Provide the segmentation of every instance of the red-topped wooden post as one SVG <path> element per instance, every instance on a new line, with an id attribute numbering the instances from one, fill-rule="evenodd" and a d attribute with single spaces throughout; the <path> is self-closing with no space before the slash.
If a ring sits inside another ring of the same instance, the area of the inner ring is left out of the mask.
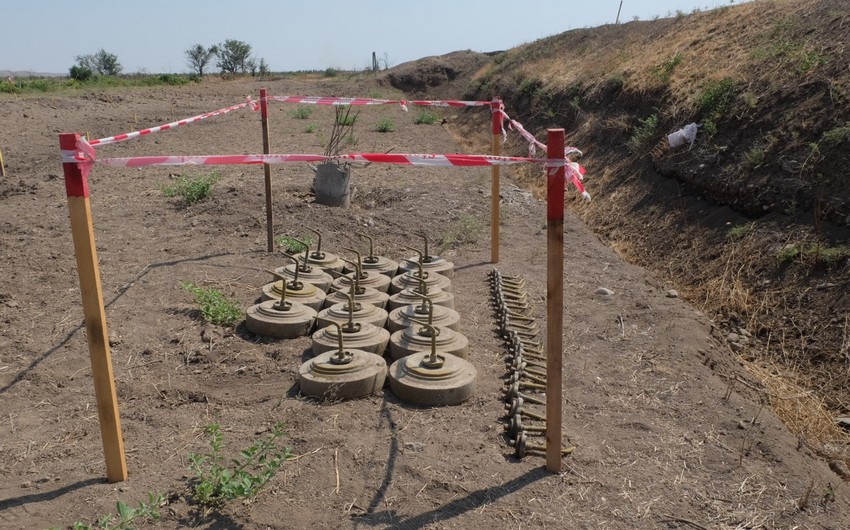
<path id="1" fill-rule="evenodd" d="M 563 306 L 563 236 L 565 181 L 565 136 L 564 129 L 549 129 L 547 139 L 547 158 L 558 162 L 557 167 L 547 167 L 547 326 L 546 349 L 547 366 L 546 415 L 547 420 L 546 439 L 546 469 L 553 472 L 561 472 L 562 402 L 562 354 Z"/>
<path id="2" fill-rule="evenodd" d="M 492 169 L 491 200 L 491 263 L 499 263 L 500 213 L 500 166 L 493 164 Z M 492 151 L 494 156 L 500 156 L 501 152 L 502 108 L 502 102 L 500 98 L 496 97 L 491 101 L 492 127 Z"/>
<path id="3" fill-rule="evenodd" d="M 265 191 L 267 226 L 267 251 L 271 253 L 274 249 L 274 236 L 272 200 L 271 177 L 270 164 L 264 162 Z M 260 91 L 260 103 L 263 144 L 263 154 L 270 154 L 269 126 L 268 117 L 267 89 L 263 88 Z"/>
<path id="4" fill-rule="evenodd" d="M 100 277 L 95 245 L 87 179 L 78 163 L 63 160 L 63 166 L 71 227 L 81 291 L 85 326 L 96 397 L 97 408 L 107 471 L 107 477 L 110 482 L 126 481 L 127 471 L 108 336 Z M 79 134 L 65 133 L 60 135 L 60 147 L 64 155 L 72 155 L 76 150 Z"/>

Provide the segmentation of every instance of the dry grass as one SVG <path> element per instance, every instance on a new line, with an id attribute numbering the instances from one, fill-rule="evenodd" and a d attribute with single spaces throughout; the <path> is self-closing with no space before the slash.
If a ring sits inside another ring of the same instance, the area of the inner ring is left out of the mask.
<path id="1" fill-rule="evenodd" d="M 812 390 L 805 390 L 813 385 L 802 374 L 795 370 L 781 367 L 769 360 L 763 360 L 759 362 L 746 362 L 745 366 L 764 386 L 772 408 L 777 417 L 795 434 L 821 456 L 850 463 L 850 434 L 838 426 L 823 401 Z"/>

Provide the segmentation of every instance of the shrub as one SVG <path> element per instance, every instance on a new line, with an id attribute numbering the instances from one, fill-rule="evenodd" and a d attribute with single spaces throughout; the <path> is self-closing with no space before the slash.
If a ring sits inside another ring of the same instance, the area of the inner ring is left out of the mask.
<path id="1" fill-rule="evenodd" d="M 211 287 L 205 288 L 201 288 L 190 282 L 180 282 L 180 285 L 189 292 L 193 294 L 198 305 L 202 319 L 206 322 L 216 325 L 227 327 L 233 327 L 242 318 L 242 311 L 235 302 L 228 299 L 218 290 Z"/>
<path id="2" fill-rule="evenodd" d="M 315 124 L 308 124 L 304 131 L 306 133 L 313 133 L 317 131 L 317 125 Z"/>
<path id="3" fill-rule="evenodd" d="M 669 83 L 673 70 L 683 61 L 683 56 L 680 52 L 676 52 L 672 57 L 653 69 L 653 74 L 665 85 Z"/>
<path id="4" fill-rule="evenodd" d="M 180 196 L 185 204 L 190 205 L 208 199 L 212 194 L 212 190 L 215 184 L 220 180 L 220 176 L 218 172 L 211 173 L 197 176 L 191 179 L 183 176 L 178 176 L 173 186 L 162 186 L 162 192 L 167 197 L 171 197 Z"/>

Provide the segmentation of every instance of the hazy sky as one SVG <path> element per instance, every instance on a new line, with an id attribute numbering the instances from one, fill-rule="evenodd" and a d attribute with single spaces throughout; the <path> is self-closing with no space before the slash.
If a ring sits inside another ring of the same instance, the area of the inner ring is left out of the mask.
<path id="1" fill-rule="evenodd" d="M 571 29 L 614 23 L 621 0 L 564 1 L 540 0 L 531 2 L 516 0 L 434 0 L 429 2 L 376 0 L 345 2 L 338 0 L 273 1 L 175 0 L 110 1 L 10 0 L 0 10 L 0 70 L 25 70 L 49 73 L 67 73 L 78 55 L 91 54 L 102 48 L 117 56 L 125 72 L 172 73 L 188 72 L 185 50 L 198 43 L 208 46 L 232 38 L 250 43 L 257 58 L 264 58 L 272 71 L 340 69 L 362 69 L 370 66 L 373 51 L 393 65 L 423 57 L 469 49 L 482 52 L 502 50 Z M 728 0 L 623 0 L 620 22 L 673 15 L 678 10 L 689 13 L 695 8 L 708 9 L 732 3 Z"/>

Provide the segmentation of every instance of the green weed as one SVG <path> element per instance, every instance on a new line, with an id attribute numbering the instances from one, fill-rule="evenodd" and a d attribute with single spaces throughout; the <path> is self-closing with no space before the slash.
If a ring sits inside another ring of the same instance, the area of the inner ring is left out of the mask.
<path id="1" fill-rule="evenodd" d="M 766 157 L 766 150 L 760 146 L 754 146 L 745 152 L 744 157 L 744 163 L 745 167 L 752 169 L 757 167 L 763 163 Z"/>
<path id="2" fill-rule="evenodd" d="M 219 173 L 214 171 L 208 174 L 196 176 L 197 177 L 189 178 L 182 176 L 177 176 L 176 180 L 173 186 L 167 186 L 163 185 L 161 189 L 164 195 L 169 198 L 179 196 L 187 206 L 208 199 L 212 194 L 213 187 L 220 179 Z"/>
<path id="3" fill-rule="evenodd" d="M 237 499 L 251 499 L 277 473 L 283 463 L 291 457 L 290 449 L 279 444 L 278 441 L 283 435 L 282 423 L 277 423 L 273 429 L 272 434 L 261 440 L 255 441 L 251 446 L 240 452 L 237 458 L 226 459 L 222 452 L 223 435 L 218 424 L 210 424 L 205 429 L 205 434 L 210 437 L 210 450 L 206 453 L 193 453 L 189 455 L 189 467 L 196 475 L 193 486 L 194 500 L 207 511 L 223 507 L 226 502 Z"/>
<path id="4" fill-rule="evenodd" d="M 664 85 L 668 84 L 674 70 L 683 60 L 683 56 L 680 52 L 676 52 L 672 57 L 654 68 L 653 73 Z"/>
<path id="5" fill-rule="evenodd" d="M 455 223 L 444 233 L 440 236 L 438 253 L 442 253 L 449 249 L 465 243 L 472 243 L 476 242 L 484 224 L 479 220 L 471 215 L 467 214 L 462 214 L 456 223 Z"/>
<path id="6" fill-rule="evenodd" d="M 777 256 L 780 261 L 784 263 L 789 263 L 800 257 L 802 253 L 801 246 L 798 244 L 791 243 L 784 246 L 777 251 Z"/>
<path id="7" fill-rule="evenodd" d="M 641 125 L 637 126 L 628 142 L 629 149 L 634 153 L 639 153 L 651 140 L 656 133 L 658 122 L 658 114 L 653 114 L 646 118 L 647 119 L 639 120 Z"/>
<path id="8" fill-rule="evenodd" d="M 417 115 L 414 119 L 414 124 L 421 124 L 430 125 L 436 123 L 440 119 L 438 114 L 428 109 L 421 109 Z"/>
<path id="9" fill-rule="evenodd" d="M 313 133 L 317 131 L 317 125 L 312 123 L 305 128 L 304 132 L 307 133 Z"/>
<path id="10" fill-rule="evenodd" d="M 382 133 L 393 132 L 395 129 L 395 125 L 391 119 L 383 119 L 377 123 L 373 129 L 376 132 Z"/>
<path id="11" fill-rule="evenodd" d="M 314 108 L 310 106 L 298 106 L 289 112 L 290 116 L 295 119 L 309 119 L 314 112 Z"/>
<path id="12" fill-rule="evenodd" d="M 181 281 L 180 284 L 184 289 L 194 295 L 196 304 L 198 304 L 202 319 L 206 322 L 216 325 L 227 327 L 234 327 L 238 321 L 242 318 L 242 311 L 236 303 L 228 299 L 218 290 L 212 287 L 204 288 L 199 287 L 190 282 L 185 282 Z"/>
<path id="13" fill-rule="evenodd" d="M 354 114 L 355 115 L 351 115 L 347 111 L 346 113 L 338 115 L 337 122 L 340 126 L 351 127 L 355 125 L 359 112 Z"/>
<path id="14" fill-rule="evenodd" d="M 749 223 L 747 224 L 740 225 L 730 228 L 726 233 L 726 239 L 732 241 L 741 239 L 747 235 L 752 231 L 754 227 L 754 223 Z"/>
<path id="15" fill-rule="evenodd" d="M 294 238 L 287 236 L 277 236 L 275 239 L 275 243 L 284 248 L 287 253 L 292 254 L 296 254 L 307 250 L 307 248 Z M 314 239 L 308 235 L 297 239 L 299 239 L 308 245 L 312 246 Z"/>
<path id="16" fill-rule="evenodd" d="M 824 133 L 822 137 L 822 141 L 834 145 L 847 141 L 850 137 L 850 121 L 843 126 L 837 127 Z"/>
<path id="17" fill-rule="evenodd" d="M 141 521 L 158 520 L 160 518 L 159 507 L 165 503 L 165 496 L 161 494 L 156 495 L 148 493 L 148 502 L 140 502 L 138 508 L 133 508 L 121 501 L 116 502 L 117 520 L 115 514 L 108 514 L 100 518 L 94 523 L 90 525 L 77 521 L 72 526 L 72 530 L 134 530 L 133 523 L 138 520 Z"/>
<path id="18" fill-rule="evenodd" d="M 702 125 L 703 130 L 710 136 L 717 132 L 716 122 L 727 112 L 736 94 L 735 82 L 730 78 L 725 78 L 721 80 L 708 83 L 697 99 L 697 110 L 703 116 Z"/>

